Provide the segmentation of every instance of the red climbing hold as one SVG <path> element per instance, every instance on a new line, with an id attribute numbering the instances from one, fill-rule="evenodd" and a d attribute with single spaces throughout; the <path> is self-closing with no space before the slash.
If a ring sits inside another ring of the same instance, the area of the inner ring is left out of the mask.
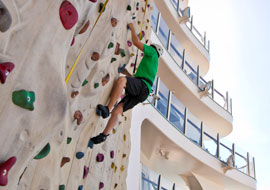
<path id="1" fill-rule="evenodd" d="M 89 167 L 85 166 L 84 167 L 83 179 L 85 179 L 87 176 L 89 172 Z"/>
<path id="2" fill-rule="evenodd" d="M 104 187 L 104 183 L 102 182 L 100 182 L 99 187 L 99 189 L 102 189 Z"/>
<path id="3" fill-rule="evenodd" d="M 68 1 L 63 1 L 63 2 L 60 7 L 59 12 L 60 18 L 63 25 L 66 30 L 68 30 L 70 29 L 77 23 L 78 19 L 78 14 L 76 8 Z"/>
<path id="4" fill-rule="evenodd" d="M 77 91 L 75 91 L 71 93 L 71 98 L 74 98 L 79 95 L 79 92 Z"/>
<path id="5" fill-rule="evenodd" d="M 104 155 L 100 153 L 96 156 L 96 161 L 98 162 L 102 162 L 104 159 Z"/>
<path id="6" fill-rule="evenodd" d="M 70 46 L 74 46 L 73 45 L 75 42 L 75 38 L 74 36 L 70 45 Z"/>
<path id="7" fill-rule="evenodd" d="M 96 3 L 98 1 L 96 0 L 88 0 L 94 3 Z"/>
<path id="8" fill-rule="evenodd" d="M 6 79 L 9 74 L 13 69 L 15 67 L 13 63 L 9 62 L 4 62 L 6 63 L 0 63 L 0 79 L 2 84 L 4 84 L 6 80 Z"/>
<path id="9" fill-rule="evenodd" d="M 5 162 L 1 164 L 0 165 L 0 186 L 6 186 L 8 183 L 8 173 L 9 171 L 13 166 L 16 162 L 16 157 L 12 157 L 10 158 Z"/>
<path id="10" fill-rule="evenodd" d="M 111 151 L 110 154 L 110 156 L 113 160 L 114 156 L 114 151 Z"/>
<path id="11" fill-rule="evenodd" d="M 129 48 L 130 47 L 132 46 L 132 42 L 128 40 L 127 43 Z"/>
<path id="12" fill-rule="evenodd" d="M 97 52 L 93 52 L 92 56 L 91 57 L 92 60 L 94 61 L 98 61 L 100 57 L 99 53 Z"/>

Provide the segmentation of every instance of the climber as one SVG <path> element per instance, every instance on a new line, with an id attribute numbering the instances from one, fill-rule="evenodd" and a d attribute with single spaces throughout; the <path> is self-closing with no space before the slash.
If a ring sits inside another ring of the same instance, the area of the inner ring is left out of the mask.
<path id="1" fill-rule="evenodd" d="M 143 59 L 142 59 L 134 76 L 134 77 L 125 69 L 122 73 L 127 76 L 118 78 L 114 85 L 110 100 L 108 105 L 106 106 L 98 104 L 96 110 L 97 115 L 107 118 L 110 114 L 110 110 L 112 110 L 111 115 L 106 127 L 102 133 L 95 137 L 91 138 L 91 140 L 94 144 L 98 144 L 104 142 L 111 131 L 118 121 L 119 116 L 124 112 L 128 110 L 133 108 L 137 104 L 146 100 L 151 91 L 152 85 L 154 80 L 156 76 L 158 65 L 158 58 L 163 54 L 163 50 L 161 46 L 157 44 L 152 44 L 149 46 L 140 42 L 136 34 L 134 27 L 132 23 L 128 24 L 128 28 L 130 28 L 131 32 L 132 41 L 135 46 L 144 53 Z M 126 94 L 124 98 L 113 108 L 116 102 L 120 97 L 122 93 L 123 89 L 125 89 Z"/>

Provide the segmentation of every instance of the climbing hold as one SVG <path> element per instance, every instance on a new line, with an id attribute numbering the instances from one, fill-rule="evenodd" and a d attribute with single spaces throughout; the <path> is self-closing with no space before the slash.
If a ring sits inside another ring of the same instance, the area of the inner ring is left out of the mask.
<path id="1" fill-rule="evenodd" d="M 4 84 L 6 80 L 6 79 L 11 71 L 12 71 L 15 66 L 13 63 L 9 62 L 4 62 L 6 63 L 0 63 L 0 79 L 2 84 Z M 0 18 L 0 23 L 1 21 L 1 17 Z M 1 6 L 1 3 L 0 5 Z M 1 11 L 1 8 L 0 9 Z M 1 12 L 0 14 L 1 15 Z"/>
<path id="2" fill-rule="evenodd" d="M 123 138 L 123 140 L 126 141 L 126 135 L 124 133 Z"/>
<path id="3" fill-rule="evenodd" d="M 145 26 L 146 30 L 148 30 L 148 26 Z"/>
<path id="4" fill-rule="evenodd" d="M 124 118 L 125 122 L 127 119 L 126 115 Z"/>
<path id="5" fill-rule="evenodd" d="M 120 50 L 120 45 L 121 44 L 117 43 L 115 49 L 115 54 L 118 55 L 120 54 L 121 48 Z"/>
<path id="6" fill-rule="evenodd" d="M 117 60 L 116 58 L 112 58 L 111 61 L 111 63 Z"/>
<path id="7" fill-rule="evenodd" d="M 112 133 L 115 134 L 116 132 L 116 131 L 113 127 Z"/>
<path id="8" fill-rule="evenodd" d="M 14 104 L 25 109 L 27 109 L 31 111 L 35 110 L 34 109 L 34 105 L 33 104 L 35 100 L 35 93 L 31 91 L 21 90 L 19 91 L 14 91 L 12 94 L 12 100 Z"/>
<path id="9" fill-rule="evenodd" d="M 136 7 L 136 11 L 140 10 L 139 9 L 139 7 Z"/>
<path id="10" fill-rule="evenodd" d="M 126 156 L 126 154 L 123 154 L 122 157 L 125 158 Z"/>
<path id="11" fill-rule="evenodd" d="M 99 87 L 99 83 L 95 83 L 94 86 L 94 88 L 98 88 Z"/>
<path id="12" fill-rule="evenodd" d="M 110 75 L 108 74 L 102 78 L 102 86 L 105 86 L 108 82 L 110 79 Z"/>
<path id="13" fill-rule="evenodd" d="M 85 79 L 82 84 L 82 86 L 84 86 L 89 82 Z"/>
<path id="14" fill-rule="evenodd" d="M 9 171 L 13 166 L 16 162 L 17 158 L 16 160 L 16 157 L 12 157 L 10 158 L 6 161 L 4 163 L 0 164 L 0 186 L 6 186 L 8 183 L 8 173 Z"/>
<path id="15" fill-rule="evenodd" d="M 144 38 L 145 34 L 145 32 L 143 31 L 137 35 L 140 40 L 142 40 Z"/>
<path id="16" fill-rule="evenodd" d="M 123 164 L 120 169 L 122 171 L 124 171 L 125 168 Z"/>
<path id="17" fill-rule="evenodd" d="M 92 57 L 91 55 L 91 60 L 96 61 L 98 61 L 100 57 L 99 53 L 97 52 L 93 52 Z"/>
<path id="18" fill-rule="evenodd" d="M 88 0 L 94 3 L 96 3 L 98 1 L 96 0 Z"/>
<path id="19" fill-rule="evenodd" d="M 140 23 L 142 22 L 138 21 L 138 25 L 142 24 Z"/>
<path id="20" fill-rule="evenodd" d="M 85 179 L 87 176 L 89 172 L 89 167 L 85 166 L 84 167 L 83 179 Z"/>
<path id="21" fill-rule="evenodd" d="M 134 20 L 137 18 L 134 16 L 131 18 Z"/>
<path id="22" fill-rule="evenodd" d="M 142 58 L 144 55 L 144 53 L 141 53 Z"/>
<path id="23" fill-rule="evenodd" d="M 105 4 L 101 3 L 99 5 L 99 11 L 100 13 L 102 9 L 104 5 Z M 104 6 L 103 13 L 105 11 L 105 7 Z"/>
<path id="24" fill-rule="evenodd" d="M 67 139 L 67 144 L 70 144 L 72 140 L 71 136 L 70 138 L 69 136 Z"/>
<path id="25" fill-rule="evenodd" d="M 146 40 L 146 44 L 147 44 L 149 40 Z"/>
<path id="26" fill-rule="evenodd" d="M 130 66 L 133 67 L 136 65 L 133 63 L 132 62 Z"/>
<path id="27" fill-rule="evenodd" d="M 84 157 L 84 153 L 82 152 L 77 152 L 76 154 L 76 158 L 79 159 L 83 158 Z"/>
<path id="28" fill-rule="evenodd" d="M 70 46 L 74 46 L 73 45 L 75 42 L 75 38 L 74 36 L 70 45 Z"/>
<path id="29" fill-rule="evenodd" d="M 44 158 L 49 154 L 50 150 L 50 144 L 48 143 L 34 158 L 34 159 L 38 160 Z"/>
<path id="30" fill-rule="evenodd" d="M 127 7 L 128 12 L 129 11 L 133 10 L 132 9 L 132 8 L 129 4 Z"/>
<path id="31" fill-rule="evenodd" d="M 125 57 L 126 55 L 126 53 L 124 49 L 122 49 L 121 52 L 121 57 Z"/>
<path id="32" fill-rule="evenodd" d="M 111 151 L 110 154 L 110 156 L 113 160 L 114 156 L 114 151 Z"/>
<path id="33" fill-rule="evenodd" d="M 104 155 L 100 153 L 98 153 L 96 157 L 96 161 L 99 162 L 103 162 L 104 158 Z"/>
<path id="34" fill-rule="evenodd" d="M 115 27 L 117 24 L 118 20 L 115 18 L 111 18 L 111 23 L 112 27 Z"/>
<path id="35" fill-rule="evenodd" d="M 116 183 L 115 182 L 114 188 L 116 188 L 118 184 Z"/>
<path id="36" fill-rule="evenodd" d="M 88 20 L 80 31 L 79 34 L 81 34 L 85 32 L 88 28 L 90 24 L 90 21 Z"/>
<path id="37" fill-rule="evenodd" d="M 78 19 L 78 14 L 76 9 L 69 1 L 65 0 L 66 1 L 63 1 L 60 7 L 59 12 L 61 21 L 65 29 L 68 30 L 70 29 L 77 23 Z"/>
<path id="38" fill-rule="evenodd" d="M 90 140 L 89 139 L 88 146 L 91 150 L 92 149 L 94 145 L 94 142 Z"/>
<path id="39" fill-rule="evenodd" d="M 73 91 L 71 94 L 71 98 L 75 98 L 78 94 L 79 96 L 79 92 L 77 91 Z"/>
<path id="40" fill-rule="evenodd" d="M 60 185 L 59 188 L 59 190 L 65 190 L 65 185 Z"/>
<path id="41" fill-rule="evenodd" d="M 117 166 L 114 167 L 114 171 L 116 174 L 117 170 Z"/>
<path id="42" fill-rule="evenodd" d="M 112 161 L 111 168 L 113 169 L 115 167 L 115 163 L 113 162 Z"/>
<path id="43" fill-rule="evenodd" d="M 123 72 L 124 68 L 125 70 L 126 64 L 122 65 L 124 66 L 118 68 L 118 73 L 119 73 Z"/>
<path id="44" fill-rule="evenodd" d="M 83 185 L 80 185 L 78 188 L 78 190 L 83 190 Z"/>
<path id="45" fill-rule="evenodd" d="M 77 120 L 77 125 L 80 125 L 83 119 L 83 117 L 82 113 L 78 110 L 74 113 L 74 119 Z"/>
<path id="46" fill-rule="evenodd" d="M 137 2 L 136 4 L 137 8 L 139 6 L 139 2 Z"/>
<path id="47" fill-rule="evenodd" d="M 2 1 L 0 1 L 0 31 L 2 32 L 6 32 L 10 27 L 12 23 L 12 18 L 8 10 L 4 4 L 3 5 Z"/>
<path id="48" fill-rule="evenodd" d="M 131 52 L 130 57 L 132 57 L 136 54 L 132 53 Z"/>
<path id="49" fill-rule="evenodd" d="M 108 46 L 108 50 L 109 49 L 114 47 L 114 45 L 111 41 Z"/>
<path id="50" fill-rule="evenodd" d="M 99 189 L 102 189 L 104 187 L 104 183 L 102 182 L 100 182 L 99 187 Z"/>
<path id="51" fill-rule="evenodd" d="M 70 158 L 66 157 L 63 157 L 61 163 L 60 167 L 63 167 L 66 163 L 70 162 Z"/>
<path id="52" fill-rule="evenodd" d="M 132 46 L 132 42 L 128 40 L 127 43 L 129 48 L 130 47 Z"/>

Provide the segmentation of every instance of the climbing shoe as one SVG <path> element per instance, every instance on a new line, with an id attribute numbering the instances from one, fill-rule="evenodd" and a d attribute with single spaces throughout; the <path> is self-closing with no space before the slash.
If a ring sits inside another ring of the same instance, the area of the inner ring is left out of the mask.
<path id="1" fill-rule="evenodd" d="M 110 113 L 108 107 L 106 106 L 104 106 L 100 104 L 98 104 L 96 110 L 96 114 L 103 117 L 104 118 L 105 118 L 109 117 Z"/>
<path id="2" fill-rule="evenodd" d="M 95 144 L 99 144 L 105 141 L 107 137 L 108 136 L 110 135 L 106 135 L 103 133 L 101 133 L 95 137 L 93 137 L 89 140 L 91 141 Z"/>

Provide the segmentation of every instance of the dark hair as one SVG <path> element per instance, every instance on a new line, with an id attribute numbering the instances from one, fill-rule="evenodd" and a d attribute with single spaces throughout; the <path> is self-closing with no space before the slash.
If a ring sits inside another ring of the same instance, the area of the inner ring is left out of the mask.
<path id="1" fill-rule="evenodd" d="M 153 44 L 149 45 L 154 48 L 156 51 L 159 59 L 160 56 L 159 53 L 156 48 Z"/>

